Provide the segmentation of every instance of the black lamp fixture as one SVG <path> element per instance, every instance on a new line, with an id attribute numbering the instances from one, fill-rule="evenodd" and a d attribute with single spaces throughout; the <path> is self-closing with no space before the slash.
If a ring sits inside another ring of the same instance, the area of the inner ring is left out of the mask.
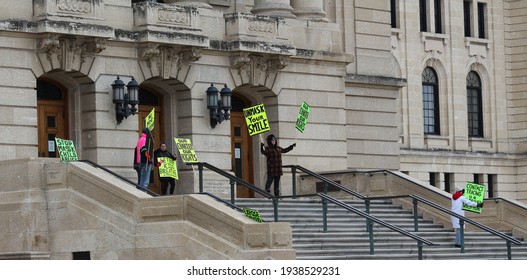
<path id="1" fill-rule="evenodd" d="M 229 120 L 230 116 L 231 104 L 232 91 L 228 88 L 226 84 L 219 92 L 217 88 L 211 82 L 211 86 L 206 90 L 207 96 L 207 107 L 210 111 L 210 117 L 211 127 L 214 128 L 219 123 L 225 120 Z M 221 98 L 222 99 L 218 100 L 218 92 L 220 93 Z"/>
<path id="2" fill-rule="evenodd" d="M 116 79 L 111 86 L 112 86 L 113 90 L 113 102 L 115 105 L 117 124 L 120 124 L 124 118 L 126 118 L 131 115 L 135 115 L 137 111 L 136 104 L 137 106 L 139 102 L 138 93 L 139 86 L 135 79 L 132 77 L 131 81 L 126 85 L 127 89 L 127 94 L 124 89 L 125 85 L 118 75 Z"/>

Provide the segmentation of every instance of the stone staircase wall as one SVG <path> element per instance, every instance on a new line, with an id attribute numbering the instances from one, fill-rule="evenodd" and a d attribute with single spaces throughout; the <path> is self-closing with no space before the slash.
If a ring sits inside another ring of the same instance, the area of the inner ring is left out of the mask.
<path id="1" fill-rule="evenodd" d="M 4 225 L 0 231 L 0 259 L 30 259 L 34 258 L 71 259 L 73 252 L 89 251 L 92 259 L 295 259 L 295 253 L 292 247 L 292 229 L 288 223 L 258 223 L 207 196 L 197 194 L 159 197 L 152 197 L 102 170 L 80 162 L 63 163 L 53 159 L 37 159 L 31 158 L 0 162 L 0 224 Z"/>

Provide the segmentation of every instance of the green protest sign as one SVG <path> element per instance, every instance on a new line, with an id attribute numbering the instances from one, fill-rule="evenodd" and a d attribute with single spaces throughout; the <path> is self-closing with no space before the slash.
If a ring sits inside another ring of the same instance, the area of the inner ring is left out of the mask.
<path id="1" fill-rule="evenodd" d="M 75 149 L 73 141 L 61 139 L 56 137 L 55 140 L 59 154 L 60 158 L 60 161 L 64 162 L 77 161 L 78 157 Z"/>
<path id="2" fill-rule="evenodd" d="M 259 104 L 248 108 L 244 108 L 243 111 L 245 118 L 250 137 L 251 136 L 263 133 L 263 132 L 270 131 L 270 126 L 267 117 L 265 109 L 263 104 Z"/>
<path id="3" fill-rule="evenodd" d="M 247 208 L 243 208 L 243 211 L 246 216 L 260 223 L 264 222 L 263 221 L 261 218 L 260 213 L 259 214 L 258 210 Z"/>
<path id="4" fill-rule="evenodd" d="M 159 169 L 159 176 L 162 177 L 168 177 L 176 179 L 178 179 L 178 174 L 176 162 L 172 158 L 166 157 L 159 157 L 157 162 L 160 162 Z"/>
<path id="5" fill-rule="evenodd" d="M 465 188 L 464 194 L 463 194 L 466 198 L 470 200 L 478 203 L 483 202 L 484 197 L 485 193 L 485 187 L 486 186 L 473 183 L 467 182 Z M 463 205 L 462 209 L 468 211 L 476 213 L 481 213 L 482 209 L 483 208 L 477 207 L 473 207 L 463 204 Z"/>
<path id="6" fill-rule="evenodd" d="M 149 113 L 145 119 L 145 127 L 146 127 L 151 131 L 153 131 L 154 127 L 155 113 L 155 109 L 154 107 L 150 113 Z"/>
<path id="7" fill-rule="evenodd" d="M 296 123 L 295 127 L 302 133 L 304 132 L 305 127 L 307 123 L 308 116 L 310 111 L 310 106 L 306 103 L 303 101 L 301 106 L 300 109 L 298 117 Z"/>
<path id="8" fill-rule="evenodd" d="M 192 146 L 190 139 L 174 138 L 178 148 L 178 150 L 181 156 L 181 159 L 186 163 L 193 163 L 198 162 L 198 160 L 194 150 Z"/>

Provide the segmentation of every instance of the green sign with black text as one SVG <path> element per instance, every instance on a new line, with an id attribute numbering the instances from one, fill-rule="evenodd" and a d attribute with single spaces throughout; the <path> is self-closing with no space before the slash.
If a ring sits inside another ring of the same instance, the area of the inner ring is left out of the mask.
<path id="1" fill-rule="evenodd" d="M 261 218 L 260 213 L 259 214 L 258 210 L 247 208 L 243 208 L 243 211 L 246 216 L 260 223 L 264 222 L 263 221 Z"/>
<path id="2" fill-rule="evenodd" d="M 245 118 L 249 134 L 251 136 L 263 133 L 263 132 L 270 131 L 270 127 L 269 122 L 267 118 L 266 111 L 263 104 L 259 104 L 248 108 L 244 108 L 243 111 Z"/>
<path id="3" fill-rule="evenodd" d="M 307 121 L 310 111 L 310 107 L 307 103 L 303 101 L 301 107 L 300 106 L 300 111 L 297 119 L 295 127 L 301 132 L 303 133 L 305 129 L 306 123 L 307 125 Z"/>
<path id="4" fill-rule="evenodd" d="M 194 150 L 190 139 L 174 138 L 178 148 L 178 150 L 181 156 L 181 159 L 186 163 L 193 163 L 198 162 L 198 160 Z"/>
<path id="5" fill-rule="evenodd" d="M 468 199 L 474 202 L 480 203 L 484 201 L 483 200 L 485 195 L 485 187 L 486 186 L 473 183 L 467 182 L 465 188 L 465 190 L 463 195 Z M 481 213 L 482 209 L 481 207 L 475 207 L 469 206 L 464 204 L 462 209 L 468 211 L 476 213 Z"/>
<path id="6" fill-rule="evenodd" d="M 56 137 L 55 140 L 59 154 L 60 158 L 60 161 L 64 162 L 77 161 L 78 157 L 75 149 L 73 141 L 69 140 L 61 139 Z"/>

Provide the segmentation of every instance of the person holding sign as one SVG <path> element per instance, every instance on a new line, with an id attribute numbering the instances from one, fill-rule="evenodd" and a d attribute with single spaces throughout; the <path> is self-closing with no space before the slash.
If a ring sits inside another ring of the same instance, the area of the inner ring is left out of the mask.
<path id="1" fill-rule="evenodd" d="M 161 184 L 161 195 L 170 194 L 174 194 L 175 188 L 175 183 L 176 185 L 175 178 L 168 172 L 162 172 L 162 170 L 165 170 L 168 165 L 172 165 L 167 169 L 176 169 L 175 163 L 174 161 L 178 158 L 174 155 L 166 150 L 166 145 L 165 141 L 160 143 L 160 148 L 154 152 L 154 161 L 159 169 L 158 168 L 159 173 L 159 177 Z M 170 188 L 167 194 L 167 188 L 170 183 Z M 172 161 L 168 162 L 170 158 Z"/>
<path id="2" fill-rule="evenodd" d="M 458 185 L 455 188 L 455 192 L 452 196 L 452 206 L 451 211 L 452 211 L 462 216 L 465 216 L 465 211 L 461 208 L 463 208 L 463 204 L 470 206 L 476 207 L 483 207 L 483 202 L 479 203 L 474 202 L 468 199 L 464 195 L 464 188 Z M 461 247 L 461 235 L 459 218 L 451 216 L 451 221 L 456 233 L 455 242 L 455 247 Z"/>
<path id="3" fill-rule="evenodd" d="M 136 149 L 136 162 L 139 163 L 139 184 L 142 190 L 147 191 L 150 180 L 150 176 L 153 166 L 153 157 L 152 159 L 153 151 L 153 147 L 154 143 L 149 129 L 145 127 L 142 129 L 142 133 L 140 137 L 137 142 Z"/>
<path id="4" fill-rule="evenodd" d="M 277 145 L 277 141 L 274 135 L 272 134 L 267 137 L 267 142 L 268 146 L 266 148 L 264 144 L 265 143 L 261 143 L 261 153 L 265 155 L 267 159 L 267 179 L 265 187 L 266 192 L 270 193 L 270 187 L 274 180 L 274 195 L 279 197 L 279 186 L 280 178 L 283 174 L 282 169 L 282 159 L 281 154 L 286 153 L 290 151 L 295 147 L 296 147 L 296 143 L 294 143 L 285 149 Z"/>

